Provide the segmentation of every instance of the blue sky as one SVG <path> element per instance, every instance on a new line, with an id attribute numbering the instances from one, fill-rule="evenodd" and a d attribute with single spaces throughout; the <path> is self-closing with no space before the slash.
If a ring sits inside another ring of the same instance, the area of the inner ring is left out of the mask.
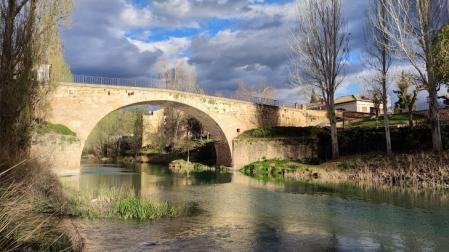
<path id="1" fill-rule="evenodd" d="M 199 85 L 208 92 L 212 93 L 216 91 L 227 94 L 232 94 L 242 82 L 249 86 L 268 85 L 275 87 L 277 98 L 288 103 L 305 100 L 308 93 L 289 84 L 289 75 L 291 70 L 289 39 L 297 13 L 295 3 L 291 0 L 94 0 L 75 0 L 75 9 L 72 19 L 72 24 L 62 31 L 65 56 L 74 73 L 81 74 L 130 78 L 151 78 L 157 75 L 161 62 L 173 65 L 182 63 L 196 71 Z M 362 34 L 367 11 L 367 0 L 342 0 L 344 13 L 351 36 L 351 53 L 344 81 L 337 94 L 342 95 L 364 92 L 361 84 L 373 73 L 363 63 L 364 52 Z"/>

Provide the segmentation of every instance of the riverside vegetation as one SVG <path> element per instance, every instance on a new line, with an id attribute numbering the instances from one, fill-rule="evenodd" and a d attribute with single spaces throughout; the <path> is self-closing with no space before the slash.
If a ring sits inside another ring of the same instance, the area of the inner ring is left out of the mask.
<path id="1" fill-rule="evenodd" d="M 299 129 L 291 128 L 256 129 L 245 133 L 241 136 L 249 139 L 270 139 L 297 136 L 310 136 L 316 138 L 319 158 L 311 160 L 263 160 L 244 166 L 241 171 L 245 174 L 264 180 L 295 180 L 321 182 L 346 183 L 401 186 L 406 187 L 444 189 L 449 188 L 449 151 L 437 154 L 428 151 L 431 147 L 428 136 L 429 132 L 426 126 L 413 128 L 402 128 L 392 129 L 392 145 L 397 148 L 398 153 L 388 157 L 382 154 L 383 148 L 381 135 L 383 131 L 370 128 L 352 128 L 339 132 L 340 144 L 340 150 L 346 155 L 337 160 L 329 160 L 329 151 L 326 147 L 329 141 L 326 129 L 310 128 L 303 128 Z M 443 144 L 447 147 L 449 143 L 449 127 L 443 126 Z"/>
<path id="2" fill-rule="evenodd" d="M 174 160 L 169 164 L 169 168 L 171 172 L 179 174 L 187 175 L 188 176 L 191 174 L 197 174 L 211 172 L 229 172 L 229 168 L 221 166 L 219 167 L 213 167 L 209 166 L 199 163 L 182 160 Z"/>
<path id="3" fill-rule="evenodd" d="M 58 178 L 48 170 L 44 164 L 40 164 L 34 160 L 26 160 L 12 167 L 0 175 L 0 207 L 2 210 L 0 214 L 0 246 L 3 251 L 28 251 L 32 250 L 43 251 L 81 251 L 83 247 L 83 243 L 81 238 L 74 227 L 65 217 L 68 210 L 66 196 L 59 184 Z"/>
<path id="4" fill-rule="evenodd" d="M 190 202 L 181 206 L 175 206 L 167 202 L 156 202 L 152 200 L 138 197 L 133 188 L 120 187 L 109 188 L 100 186 L 94 191 L 78 191 L 64 184 L 62 185 L 68 199 L 68 214 L 77 217 L 92 219 L 112 219 L 127 220 L 150 221 L 162 218 L 171 218 L 181 216 L 188 216 L 193 215 L 198 211 L 196 202 Z"/>
<path id="5" fill-rule="evenodd" d="M 292 180 L 325 183 L 347 183 L 376 185 L 374 186 L 386 185 L 419 188 L 449 189 L 449 151 L 438 155 L 427 153 L 416 153 L 415 155 L 399 154 L 386 159 L 383 155 L 377 154 L 360 156 L 344 157 L 337 161 L 325 162 L 317 165 L 305 164 L 299 161 L 283 160 L 266 160 L 255 162 L 246 166 L 241 169 L 243 173 L 261 180 L 273 180 L 277 181 L 288 180 Z"/>
<path id="6" fill-rule="evenodd" d="M 157 202 L 147 199 L 139 198 L 131 188 L 109 188 L 101 187 L 95 192 L 78 191 L 60 182 L 59 178 L 48 169 L 44 168 L 48 166 L 29 159 L 0 174 L 0 206 L 2 210 L 0 214 L 0 247 L 5 251 L 82 251 L 84 246 L 83 239 L 79 234 L 76 228 L 72 223 L 72 218 L 103 218 L 125 220 L 150 221 L 162 218 L 171 218 L 181 216 L 192 216 L 199 212 L 198 206 L 194 201 L 181 205 L 173 205 L 167 202 Z"/>

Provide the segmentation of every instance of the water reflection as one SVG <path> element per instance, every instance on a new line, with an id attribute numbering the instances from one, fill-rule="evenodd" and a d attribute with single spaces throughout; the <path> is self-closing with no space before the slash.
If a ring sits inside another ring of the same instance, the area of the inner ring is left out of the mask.
<path id="1" fill-rule="evenodd" d="M 449 248 L 449 210 L 446 193 L 414 192 L 403 190 L 357 188 L 350 186 L 324 185 L 297 183 L 273 183 L 261 182 L 247 177 L 239 173 L 209 174 L 188 177 L 171 174 L 166 167 L 145 165 L 140 167 L 97 167 L 91 166 L 84 169 L 80 176 L 78 185 L 81 190 L 93 190 L 100 185 L 133 187 L 143 197 L 179 203 L 191 201 L 197 202 L 204 211 L 198 216 L 157 221 L 153 223 L 142 223 L 107 221 L 79 221 L 80 229 L 88 240 L 87 248 L 93 250 L 143 251 L 150 250 L 208 251 L 213 250 L 247 251 L 348 250 L 445 250 Z"/>

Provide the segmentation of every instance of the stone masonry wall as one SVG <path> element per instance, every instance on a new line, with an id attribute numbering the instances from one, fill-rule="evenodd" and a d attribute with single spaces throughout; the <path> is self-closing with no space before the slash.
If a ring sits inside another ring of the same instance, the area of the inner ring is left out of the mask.
<path id="1" fill-rule="evenodd" d="M 52 170 L 56 172 L 59 175 L 66 175 L 71 174 L 79 171 L 70 168 L 80 166 L 80 159 L 82 150 L 80 141 L 76 137 L 70 136 L 66 136 L 55 134 L 45 134 L 47 135 L 39 136 L 33 140 L 33 143 L 31 147 L 31 157 L 38 158 L 45 163 L 51 165 Z"/>
<path id="2" fill-rule="evenodd" d="M 266 139 L 246 138 L 240 139 L 238 138 L 233 140 L 233 165 L 234 169 L 239 169 L 248 164 L 265 159 L 278 159 L 301 160 L 308 160 L 318 158 L 318 154 L 317 141 L 300 139 L 284 139 L 282 138 Z"/>

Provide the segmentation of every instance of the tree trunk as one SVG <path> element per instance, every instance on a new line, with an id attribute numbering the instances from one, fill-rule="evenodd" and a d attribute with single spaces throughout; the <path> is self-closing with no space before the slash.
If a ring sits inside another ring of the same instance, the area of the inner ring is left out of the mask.
<path id="1" fill-rule="evenodd" d="M 442 150 L 442 144 L 441 133 L 439 117 L 438 110 L 437 89 L 433 86 L 429 88 L 429 97 L 430 101 L 429 108 L 429 120 L 430 118 L 432 136 L 433 150 L 436 152 L 441 152 Z"/>
<path id="2" fill-rule="evenodd" d="M 332 154 L 332 158 L 335 159 L 339 159 L 339 155 L 338 134 L 336 122 L 336 116 L 334 102 L 333 98 L 331 98 L 329 103 L 328 105 L 328 109 L 327 113 L 330 124 L 331 134 Z"/>
<path id="3" fill-rule="evenodd" d="M 409 107 L 408 113 L 409 127 L 412 128 L 413 126 L 413 109 Z"/>
<path id="4" fill-rule="evenodd" d="M 1 38 L 2 41 L 0 71 L 0 82 L 2 86 L 0 89 L 0 149 L 1 154 L 0 159 L 13 159 L 16 151 L 15 148 L 17 148 L 15 141 L 15 137 L 13 134 L 14 121 L 17 117 L 14 104 L 11 104 L 16 100 L 11 100 L 14 87 L 13 78 L 14 72 L 14 62 L 13 58 L 14 50 L 13 46 L 14 34 L 14 25 L 16 0 L 9 0 L 6 13 L 2 13 L 3 24 Z"/>
<path id="5" fill-rule="evenodd" d="M 384 126 L 385 132 L 386 148 L 386 152 L 389 157 L 392 154 L 391 139 L 389 124 L 388 104 L 387 89 L 386 85 L 388 84 L 386 83 L 387 77 L 387 73 L 385 59 L 385 53 L 383 57 L 384 64 L 383 62 L 383 69 L 382 90 L 382 94 L 383 112 Z"/>

